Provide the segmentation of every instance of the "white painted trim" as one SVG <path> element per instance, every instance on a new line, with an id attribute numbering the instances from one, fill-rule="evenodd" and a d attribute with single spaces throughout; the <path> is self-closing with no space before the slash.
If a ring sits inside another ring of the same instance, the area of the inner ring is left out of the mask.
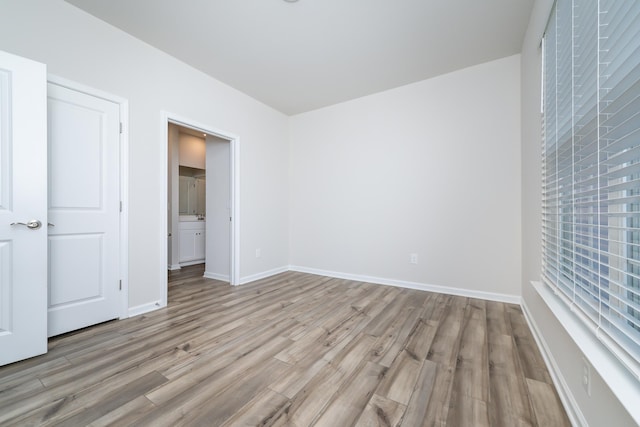
<path id="1" fill-rule="evenodd" d="M 229 276 L 205 271 L 203 275 L 204 279 L 205 278 L 213 279 L 225 282 L 229 282 Z"/>
<path id="2" fill-rule="evenodd" d="M 108 101 L 120 104 L 129 102 L 126 99 L 99 89 L 98 89 L 52 74 L 48 74 L 47 79 L 48 82 L 76 91 L 82 92 Z"/>
<path id="3" fill-rule="evenodd" d="M 537 325 L 532 317 L 524 299 L 521 305 L 523 313 L 543 358 L 567 415 L 570 421 L 573 426 L 580 426 L 587 427 L 588 424 L 562 374 L 546 342 Z"/>
<path id="4" fill-rule="evenodd" d="M 384 285 L 425 291 L 466 297 L 517 304 L 519 305 L 521 301 L 521 297 L 517 295 L 512 295 L 479 291 L 428 284 L 400 280 L 383 278 L 317 269 L 313 268 L 298 266 L 290 266 L 288 270 L 344 279 Z"/>
<path id="5" fill-rule="evenodd" d="M 161 111 L 160 131 L 162 147 L 168 144 L 168 122 L 199 130 L 205 133 L 219 137 L 230 141 L 230 169 L 231 187 L 230 191 L 232 223 L 230 249 L 230 285 L 239 285 L 240 263 L 240 214 L 240 138 L 233 134 L 166 111 Z M 160 226 L 162 227 L 159 235 L 164 237 L 161 240 L 161 258 L 160 265 L 166 266 L 168 257 L 167 226 L 168 216 L 167 212 L 168 198 L 168 150 L 164 149 L 162 153 L 162 175 L 161 196 L 162 203 Z M 161 304 L 166 307 L 167 303 L 168 281 L 166 272 L 163 268 L 161 275 L 162 279 L 160 285 Z"/>
<path id="6" fill-rule="evenodd" d="M 323 276 L 377 284 L 418 290 L 474 298 L 486 300 L 503 302 L 520 305 L 521 297 L 516 295 L 494 293 L 478 291 L 434 285 L 368 276 L 324 270 L 299 266 L 285 266 L 243 277 L 239 280 L 241 285 L 288 271 L 292 271 L 319 275 Z"/>
<path id="7" fill-rule="evenodd" d="M 238 137 L 232 140 L 231 151 L 231 170 L 232 184 L 231 193 L 232 219 L 231 257 L 230 285 L 236 286 L 240 284 L 240 146 L 240 141 Z"/>
<path id="8" fill-rule="evenodd" d="M 258 273 L 248 276 L 246 276 L 240 279 L 239 284 L 242 285 L 258 280 L 270 277 L 290 270 L 290 266 L 283 266 L 266 271 Z"/>
<path id="9" fill-rule="evenodd" d="M 120 197 L 122 204 L 120 227 L 120 254 L 121 258 L 120 267 L 120 271 L 122 283 L 122 302 L 121 319 L 125 318 L 129 316 L 129 277 L 128 273 L 129 269 L 129 170 L 129 110 L 128 101 L 120 102 L 120 115 L 123 128 L 120 137 Z"/>
<path id="10" fill-rule="evenodd" d="M 169 271 L 173 271 L 180 270 L 181 268 L 180 264 L 177 264 L 173 265 L 169 265 L 168 268 Z"/>
<path id="11" fill-rule="evenodd" d="M 205 261 L 201 259 L 202 260 L 189 261 L 185 261 L 180 263 L 179 266 L 181 267 L 185 267 L 194 265 L 203 264 L 205 263 Z"/>
<path id="12" fill-rule="evenodd" d="M 122 211 L 120 215 L 120 258 L 119 262 L 120 272 L 120 280 L 122 280 L 122 285 L 120 307 L 120 319 L 128 318 L 130 314 L 128 298 L 129 294 L 129 258 L 128 244 L 129 240 L 129 213 L 128 208 L 129 192 L 129 107 L 127 99 L 54 75 L 48 74 L 47 81 L 56 85 L 80 92 L 112 102 L 119 105 L 119 110 L 120 120 L 122 124 L 122 131 L 120 135 L 120 157 L 119 161 L 120 173 L 120 199 L 122 202 Z"/>
<path id="13" fill-rule="evenodd" d="M 168 154 L 168 133 L 169 113 L 161 112 L 161 139 L 160 146 L 163 147 L 162 153 L 161 172 L 162 170 L 161 200 L 163 201 L 160 216 L 160 223 L 161 249 L 160 253 L 161 261 L 161 265 L 166 265 L 168 261 L 168 237 L 167 239 L 168 227 L 168 172 L 169 163 Z M 161 274 L 160 287 L 160 304 L 165 307 L 168 302 L 168 276 L 164 270 Z"/>
<path id="14" fill-rule="evenodd" d="M 140 315 L 154 311 L 162 308 L 166 306 L 166 305 L 163 306 L 160 301 L 153 302 L 144 304 L 138 306 L 132 307 L 128 310 L 128 317 L 132 317 Z"/>
<path id="15" fill-rule="evenodd" d="M 640 425 L 640 405 L 638 405 L 638 396 L 640 396 L 640 383 L 634 375 L 598 338 L 589 328 L 551 289 L 540 282 L 532 281 L 531 284 L 552 313 L 570 336 L 585 357 L 607 385 L 621 404 L 638 425 Z M 540 333 L 524 301 L 522 305 L 525 312 L 525 316 L 531 325 L 540 348 L 547 354 L 549 370 L 554 370 L 560 382 L 556 384 L 557 388 L 565 388 L 564 392 L 568 394 L 568 404 L 576 406 L 570 410 L 577 411 L 580 416 L 578 421 L 584 421 L 583 425 L 587 425 L 568 388 L 561 372 L 554 361 L 553 356 Z"/>

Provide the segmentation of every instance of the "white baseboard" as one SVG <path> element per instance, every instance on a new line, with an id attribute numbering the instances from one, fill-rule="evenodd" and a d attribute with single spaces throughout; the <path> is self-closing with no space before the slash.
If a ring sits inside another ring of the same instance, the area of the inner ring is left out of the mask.
<path id="1" fill-rule="evenodd" d="M 579 426 L 588 427 L 588 424 L 582 413 L 553 356 L 545 340 L 531 314 L 524 298 L 521 305 L 524 316 L 545 362 L 553 382 L 567 414 L 573 426 Z"/>
<path id="2" fill-rule="evenodd" d="M 163 307 L 160 301 L 152 302 L 129 308 L 128 312 L 128 316 L 131 317 L 141 315 L 150 312 L 154 311 Z"/>
<path id="3" fill-rule="evenodd" d="M 495 301 L 510 303 L 519 305 L 521 301 L 521 297 L 517 295 L 513 295 L 478 291 L 435 285 L 391 279 L 345 273 L 298 266 L 290 266 L 288 270 L 337 278 L 398 287 L 459 296 Z"/>
<path id="4" fill-rule="evenodd" d="M 211 279 L 219 280 L 221 281 L 228 282 L 231 280 L 230 279 L 229 275 L 225 275 L 211 272 L 204 271 L 203 277 Z"/>
<path id="5" fill-rule="evenodd" d="M 179 267 L 183 267 L 200 264 L 204 264 L 206 260 L 202 259 L 201 260 L 197 260 L 191 261 L 181 262 L 179 265 Z"/>
<path id="6" fill-rule="evenodd" d="M 182 267 L 178 264 L 172 264 L 168 266 L 168 270 L 172 271 L 176 270 L 180 270 L 181 268 Z"/>
<path id="7" fill-rule="evenodd" d="M 290 266 L 279 267 L 274 269 L 263 272 L 258 273 L 248 276 L 242 277 L 239 281 L 239 285 L 246 284 L 258 280 L 273 276 L 274 275 L 282 273 L 290 270 Z"/>

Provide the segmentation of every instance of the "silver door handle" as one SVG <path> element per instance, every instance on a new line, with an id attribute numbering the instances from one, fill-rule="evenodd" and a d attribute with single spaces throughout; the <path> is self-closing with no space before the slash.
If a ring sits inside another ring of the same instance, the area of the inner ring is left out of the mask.
<path id="1" fill-rule="evenodd" d="M 40 221 L 36 220 L 32 220 L 26 223 L 18 222 L 11 223 L 10 225 L 24 225 L 30 229 L 35 230 L 39 229 L 42 225 Z"/>

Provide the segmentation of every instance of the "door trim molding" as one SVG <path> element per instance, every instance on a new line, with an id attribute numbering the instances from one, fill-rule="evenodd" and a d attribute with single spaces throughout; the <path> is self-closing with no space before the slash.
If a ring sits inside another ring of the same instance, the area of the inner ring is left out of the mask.
<path id="1" fill-rule="evenodd" d="M 161 118 L 160 122 L 161 128 L 161 145 L 166 148 L 168 141 L 168 124 L 172 123 L 201 131 L 206 134 L 229 140 L 230 146 L 230 198 L 232 223 L 230 241 L 230 276 L 229 281 L 230 285 L 235 286 L 239 284 L 240 270 L 240 223 L 239 219 L 240 205 L 239 199 L 240 191 L 240 138 L 236 135 L 209 125 L 200 123 L 194 120 L 166 111 L 161 111 Z M 168 248 L 166 235 L 168 227 L 168 149 L 163 149 L 162 154 L 161 199 L 163 208 L 161 214 L 161 229 L 159 235 L 164 237 L 161 240 L 161 263 L 162 268 L 161 277 L 161 307 L 167 306 L 168 279 L 167 274 Z"/>
<path id="2" fill-rule="evenodd" d="M 129 317 L 129 306 L 128 302 L 129 288 L 128 261 L 129 217 L 129 190 L 129 109 L 128 100 L 110 93 L 81 84 L 52 74 L 47 74 L 47 82 L 112 102 L 119 105 L 119 112 L 122 129 L 120 135 L 120 144 L 119 148 L 120 156 L 119 160 L 120 188 L 120 199 L 122 203 L 122 209 L 120 215 L 119 255 L 120 279 L 122 280 L 121 299 L 120 303 L 119 318 L 124 319 Z"/>

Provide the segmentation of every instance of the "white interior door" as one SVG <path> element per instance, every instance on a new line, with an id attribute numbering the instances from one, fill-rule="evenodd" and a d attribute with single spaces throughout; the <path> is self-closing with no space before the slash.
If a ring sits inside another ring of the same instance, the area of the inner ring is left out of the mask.
<path id="1" fill-rule="evenodd" d="M 206 169 L 207 173 L 206 200 L 206 263 L 204 276 L 221 280 L 230 281 L 231 277 L 231 202 L 231 144 L 228 140 L 208 135 L 206 141 Z"/>
<path id="2" fill-rule="evenodd" d="M 49 222 L 54 225 L 48 227 L 49 271 L 48 335 L 52 336 L 119 317 L 120 297 L 119 244 L 120 211 L 119 168 L 120 127 L 119 105 L 114 102 L 55 84 L 49 82 L 48 89 L 49 162 Z"/>
<path id="3" fill-rule="evenodd" d="M 0 366 L 47 352 L 47 231 L 46 182 L 47 176 L 46 111 L 46 66 L 42 64 L 0 51 Z M 37 228 L 37 223 L 32 221 L 38 221 L 43 225 Z"/>

